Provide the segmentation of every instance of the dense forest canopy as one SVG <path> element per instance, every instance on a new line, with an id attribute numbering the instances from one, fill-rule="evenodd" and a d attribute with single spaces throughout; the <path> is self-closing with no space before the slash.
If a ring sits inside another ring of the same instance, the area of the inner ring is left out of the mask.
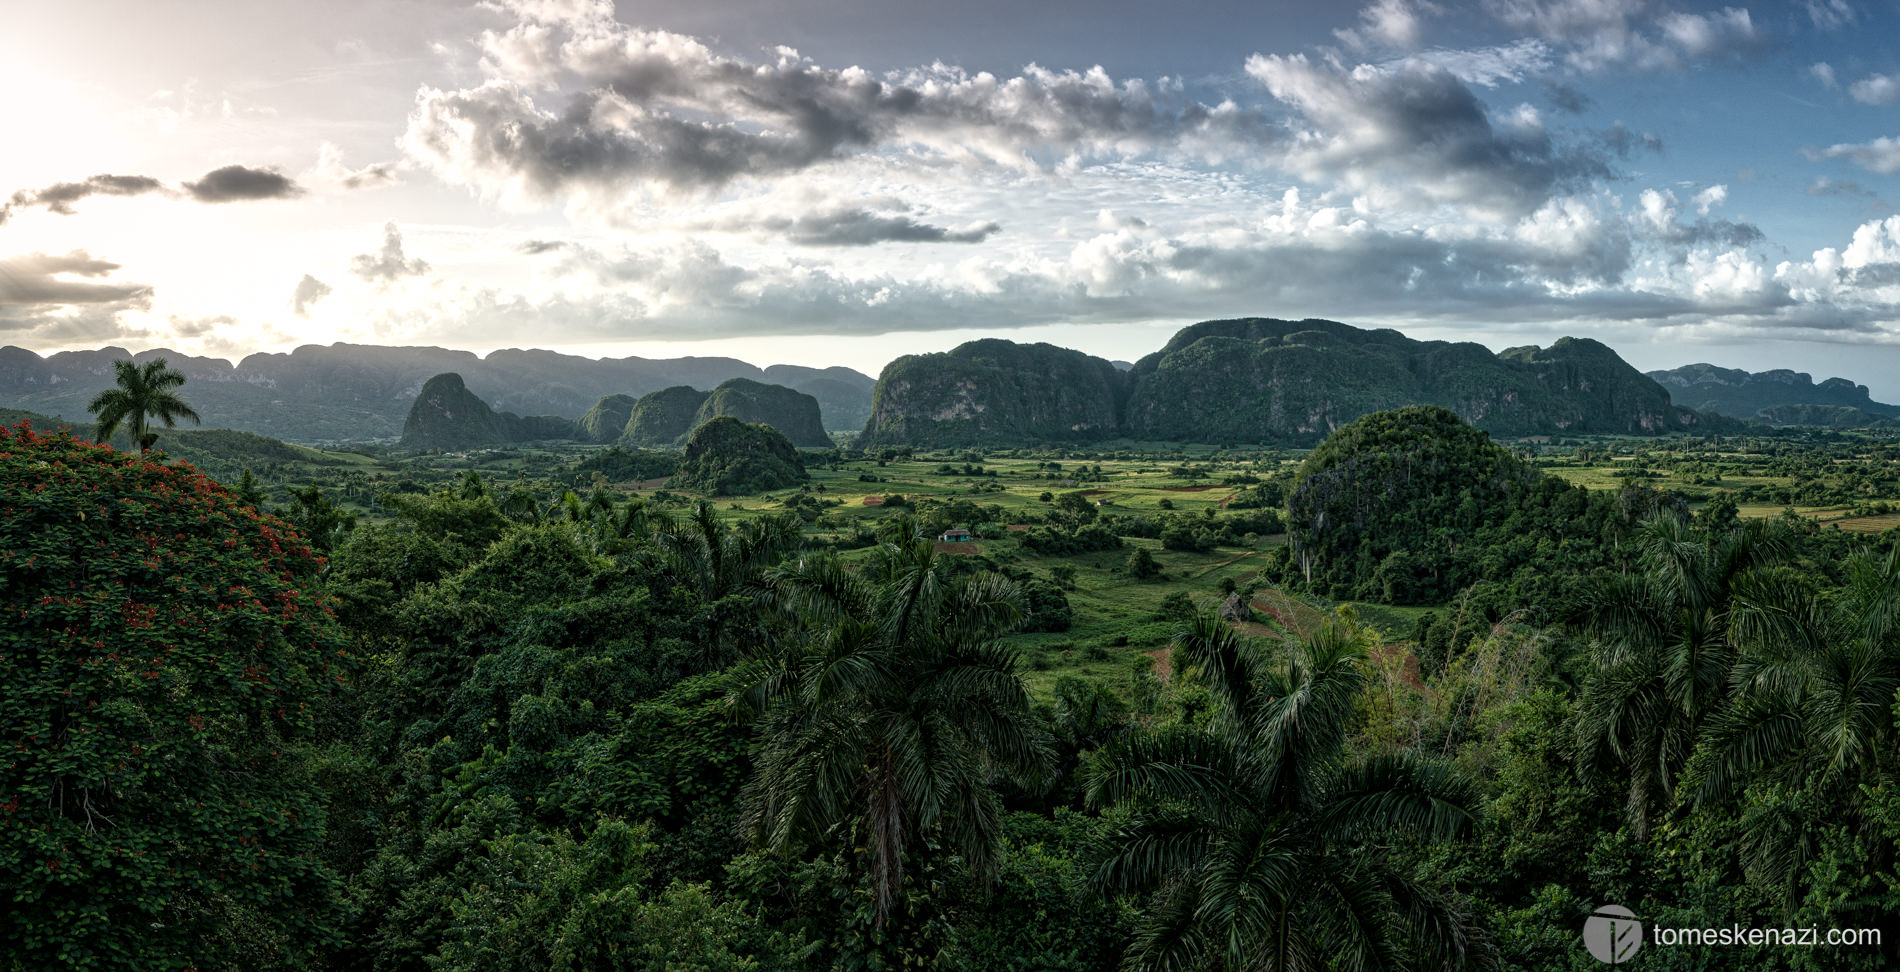
<path id="1" fill-rule="evenodd" d="M 11 898 L 0 969 L 1246 969 L 1597 968 L 1580 931 L 1601 906 L 1622 905 L 1653 926 L 1885 930 L 1881 941 L 1850 945 L 1643 946 L 1656 967 L 1879 969 L 1899 961 L 1900 551 L 1893 534 L 1831 528 L 1895 522 L 1891 443 L 1845 439 L 1680 440 L 1675 445 L 1499 443 L 1443 408 L 1409 408 L 1351 422 L 1309 453 L 798 451 L 773 430 L 724 416 L 699 425 L 685 453 L 596 446 L 568 458 L 496 449 L 488 461 L 421 455 L 390 477 L 359 455 L 297 466 L 329 480 L 290 481 L 272 452 L 216 484 L 160 452 L 141 456 L 23 427 L 0 432 L 0 746 L 0 866 Z"/>

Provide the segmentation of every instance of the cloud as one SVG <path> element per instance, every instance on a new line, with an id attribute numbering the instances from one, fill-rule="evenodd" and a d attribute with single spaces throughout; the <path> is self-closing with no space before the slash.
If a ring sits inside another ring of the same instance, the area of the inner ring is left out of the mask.
<path id="1" fill-rule="evenodd" d="M 294 181 L 274 168 L 251 168 L 241 165 L 228 165 L 208 172 L 196 182 L 185 182 L 183 187 L 196 201 L 210 203 L 292 198 L 302 195 L 303 191 Z"/>
<path id="2" fill-rule="evenodd" d="M 1870 333 L 1890 299 L 1871 285 L 1873 271 L 1859 271 L 1858 283 L 1810 293 L 1749 251 L 1760 231 L 1712 215 L 1726 200 L 1710 186 L 1684 203 L 1658 189 L 1648 210 L 1627 210 L 1607 192 L 1556 196 L 1528 214 L 1487 224 L 1386 217 L 1295 190 L 1233 208 L 1227 217 L 1163 225 L 1103 212 L 1058 248 L 987 247 L 906 272 L 814 262 L 781 249 L 746 260 L 696 242 L 600 249 L 578 242 L 544 249 L 537 284 L 516 289 L 451 284 L 395 295 L 374 313 L 389 315 L 392 331 L 419 339 L 500 340 L 526 326 L 572 328 L 571 340 L 699 340 L 757 335 L 848 334 L 1131 320 L 1178 320 L 1263 313 L 1467 328 L 1483 321 L 1505 330 L 1562 322 L 1564 327 L 1629 327 L 1631 322 L 1773 331 Z M 1855 251 L 1866 266 L 1897 244 L 1884 235 Z"/>
<path id="3" fill-rule="evenodd" d="M 1679 221 L 1679 202 L 1672 191 L 1647 189 L 1639 195 L 1636 224 L 1647 235 L 1666 244 L 1683 247 L 1714 245 L 1731 248 L 1745 247 L 1764 240 L 1764 234 L 1754 224 L 1708 218 L 1709 209 L 1724 202 L 1727 196 L 1726 186 L 1715 185 L 1698 192 L 1690 201 L 1700 214 L 1692 224 Z"/>
<path id="4" fill-rule="evenodd" d="M 545 253 L 558 251 L 571 245 L 564 241 L 536 240 L 530 240 L 521 244 L 518 248 L 519 252 L 528 255 L 537 255 Z"/>
<path id="5" fill-rule="evenodd" d="M 318 164 L 303 176 L 307 181 L 341 191 L 356 191 L 401 185 L 397 162 L 374 163 L 360 168 L 352 168 L 345 163 L 341 149 L 331 143 L 325 142 L 320 146 Z"/>
<path id="6" fill-rule="evenodd" d="M 1807 72 L 1827 89 L 1838 89 L 1838 81 L 1833 67 L 1828 63 L 1824 61 L 1811 64 Z"/>
<path id="7" fill-rule="evenodd" d="M 1678 66 L 1675 53 L 1643 35 L 1634 21 L 1643 10 L 1643 0 L 1486 0 L 1485 8 L 1508 27 L 1528 31 L 1567 50 L 1565 61 L 1579 70 L 1595 71 L 1614 66 L 1628 66 L 1644 71 Z"/>
<path id="8" fill-rule="evenodd" d="M 1546 85 L 1553 107 L 1570 114 L 1582 114 L 1594 104 L 1593 100 L 1576 88 L 1546 80 Z"/>
<path id="9" fill-rule="evenodd" d="M 1834 196 L 1851 196 L 1877 198 L 1877 193 L 1862 186 L 1854 180 L 1832 180 L 1822 175 L 1804 189 L 1806 195 L 1815 197 Z"/>
<path id="10" fill-rule="evenodd" d="M 97 258 L 82 249 L 62 255 L 35 253 L 9 258 L 0 258 L 0 305 L 28 305 L 41 304 L 62 305 L 122 302 L 149 294 L 151 287 L 135 284 L 93 283 L 120 269 L 120 265 Z"/>
<path id="11" fill-rule="evenodd" d="M 1664 36 L 1690 58 L 1703 58 L 1749 54 L 1763 47 L 1768 39 L 1754 24 L 1746 8 L 1729 7 L 1712 13 L 1673 12 L 1660 17 L 1659 22 Z"/>
<path id="12" fill-rule="evenodd" d="M 1639 71 L 1676 70 L 1688 60 L 1749 56 L 1766 48 L 1769 39 L 1745 8 L 1729 7 L 1707 13 L 1665 12 L 1651 18 L 1646 0 L 1486 0 L 1485 7 L 1496 19 L 1513 28 L 1527 31 L 1565 50 L 1564 62 L 1582 72 L 1597 72 L 1615 68 Z"/>
<path id="13" fill-rule="evenodd" d="M 306 273 L 293 291 L 292 303 L 294 314 L 307 318 L 309 309 L 334 291 L 331 286 Z"/>
<path id="14" fill-rule="evenodd" d="M 1637 133 L 1632 131 L 1620 120 L 1601 134 L 1603 146 L 1620 158 L 1628 158 L 1637 150 L 1660 152 L 1664 149 L 1660 136 L 1650 132 Z"/>
<path id="15" fill-rule="evenodd" d="M 1336 182 L 1354 191 L 1375 193 L 1385 202 L 1411 206 L 1455 203 L 1493 214 L 1517 214 L 1537 209 L 1556 191 L 1610 175 L 1603 153 L 1594 146 L 1558 144 L 1528 104 L 1494 119 L 1467 86 L 1444 68 L 1418 59 L 1387 67 L 1364 65 L 1351 69 L 1313 62 L 1302 56 L 1254 55 L 1247 59 L 1247 72 L 1300 114 L 1307 127 L 1298 133 L 1285 159 L 1291 168 L 1314 182 Z"/>
<path id="16" fill-rule="evenodd" d="M 1833 159 L 1844 159 L 1880 175 L 1889 176 L 1900 172 L 1900 138 L 1890 137 L 1881 137 L 1866 143 L 1841 143 L 1822 149 L 1807 149 L 1803 151 L 1810 160 Z"/>
<path id="17" fill-rule="evenodd" d="M 1489 88 L 1504 83 L 1514 84 L 1547 71 L 1551 65 L 1551 52 L 1547 45 L 1537 39 L 1522 39 L 1507 45 L 1465 49 L 1435 49 L 1410 55 L 1405 60 L 1424 62 L 1442 67 L 1462 82 Z"/>
<path id="18" fill-rule="evenodd" d="M 406 277 L 423 275 L 429 271 L 429 265 L 420 258 L 406 258 L 403 250 L 401 233 L 394 221 L 386 223 L 383 229 L 385 240 L 380 251 L 370 254 L 360 254 L 351 259 L 351 271 L 362 279 L 379 285 L 388 285 Z"/>
<path id="19" fill-rule="evenodd" d="M 1032 65 L 1010 78 L 939 64 L 877 77 L 861 68 L 827 69 L 782 48 L 774 61 L 757 63 L 716 54 L 694 38 L 593 20 L 583 29 L 529 23 L 483 37 L 485 63 L 497 75 L 478 87 L 455 90 L 421 89 L 401 142 L 409 158 L 450 184 L 476 187 L 513 205 L 533 205 L 559 198 L 611 207 L 630 195 L 715 189 L 737 180 L 769 180 L 860 157 L 918 155 L 958 162 L 1037 170 L 1073 159 L 1154 153 L 1220 160 L 1251 157 L 1279 140 L 1278 130 L 1258 112 L 1227 102 L 1211 106 L 1182 98 L 1178 81 L 1113 80 L 1104 70 L 1054 71 Z M 542 104 L 538 93 L 559 82 L 581 89 Z"/>
<path id="20" fill-rule="evenodd" d="M 1845 0 L 1805 0 L 1805 8 L 1813 24 L 1818 28 L 1824 30 L 1834 30 L 1854 23 L 1858 18 L 1858 12 Z"/>
<path id="21" fill-rule="evenodd" d="M 1356 50 L 1378 47 L 1402 50 L 1413 50 L 1420 46 L 1423 28 L 1422 15 L 1439 13 L 1442 9 L 1428 0 L 1376 0 L 1359 13 L 1360 27 L 1333 31 L 1341 42 Z"/>
<path id="22" fill-rule="evenodd" d="M 0 259 L 0 332 L 19 332 L 37 339 L 59 340 L 116 334 L 120 332 L 119 314 L 149 307 L 153 290 L 149 285 L 106 281 L 121 266 L 96 257 L 81 249 L 61 255 L 34 253 Z"/>
<path id="23" fill-rule="evenodd" d="M 1854 82 L 1848 86 L 1848 94 L 1857 101 L 1871 105 L 1885 105 L 1900 101 L 1900 75 L 1888 75 L 1876 73 Z"/>
<path id="24" fill-rule="evenodd" d="M 0 207 L 0 224 L 4 224 L 15 207 L 39 206 L 50 212 L 65 215 L 74 215 L 73 203 L 92 196 L 134 196 L 165 191 L 164 184 L 151 177 L 99 174 L 78 182 L 60 183 L 37 190 L 23 190 L 16 192 L 6 204 Z"/>
<path id="25" fill-rule="evenodd" d="M 1001 230 L 1000 224 L 993 221 L 974 221 L 954 229 L 925 222 L 916 218 L 900 206 L 891 211 L 855 206 L 832 205 L 819 207 L 795 215 L 742 213 L 699 225 L 703 229 L 724 232 L 744 232 L 777 236 L 799 245 L 829 247 L 860 247 L 886 243 L 981 243 Z"/>

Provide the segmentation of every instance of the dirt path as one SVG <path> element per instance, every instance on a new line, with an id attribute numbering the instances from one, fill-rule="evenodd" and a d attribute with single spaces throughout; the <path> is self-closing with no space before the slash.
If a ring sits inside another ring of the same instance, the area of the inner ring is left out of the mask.
<path id="1" fill-rule="evenodd" d="M 1169 682 L 1172 674 L 1171 657 L 1171 647 L 1163 647 L 1144 653 L 1154 661 L 1154 671 L 1163 683 Z"/>

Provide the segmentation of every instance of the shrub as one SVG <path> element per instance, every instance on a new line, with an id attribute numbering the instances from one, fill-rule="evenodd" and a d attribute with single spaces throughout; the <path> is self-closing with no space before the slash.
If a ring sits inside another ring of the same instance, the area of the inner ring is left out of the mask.
<path id="1" fill-rule="evenodd" d="M 239 949 L 254 965 L 302 962 L 333 930 L 334 877 L 318 859 L 325 825 L 317 798 L 300 777 L 298 744 L 350 661 L 329 599 L 312 590 L 322 561 L 294 531 L 187 467 L 162 465 L 60 434 L 43 437 L 23 426 L 0 430 L 0 749 L 0 880 L 8 888 L 10 919 L 0 923 L 0 949 L 25 967 L 187 969 L 205 955 Z"/>

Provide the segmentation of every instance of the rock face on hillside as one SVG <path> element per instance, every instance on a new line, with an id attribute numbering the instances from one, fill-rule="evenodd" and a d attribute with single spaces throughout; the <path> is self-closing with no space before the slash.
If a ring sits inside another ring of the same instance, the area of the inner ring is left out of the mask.
<path id="1" fill-rule="evenodd" d="M 637 400 L 630 395 L 616 394 L 603 397 L 576 422 L 577 433 L 586 440 L 599 443 L 616 443 L 624 432 Z"/>
<path id="2" fill-rule="evenodd" d="M 831 444 L 825 432 L 816 398 L 780 385 L 770 385 L 745 379 L 731 379 L 707 393 L 687 386 L 677 386 L 644 395 L 633 405 L 620 440 L 623 445 L 660 448 L 677 447 L 698 425 L 724 414 L 745 422 L 770 424 L 796 445 L 823 449 Z"/>
<path id="3" fill-rule="evenodd" d="M 732 416 L 717 416 L 694 429 L 688 441 L 677 473 L 667 481 L 669 487 L 704 492 L 713 495 L 746 495 L 794 486 L 808 478 L 794 445 L 771 425 L 746 423 Z"/>
<path id="4" fill-rule="evenodd" d="M 1495 354 L 1478 344 L 1412 340 L 1393 330 L 1368 330 L 1324 320 L 1286 321 L 1257 318 L 1206 322 L 1181 330 L 1164 347 L 1122 372 L 1111 362 L 1054 347 L 997 341 L 972 342 L 947 353 L 903 357 L 884 370 L 861 444 L 947 446 L 1075 441 L 1113 437 L 1141 440 L 1306 446 L 1367 413 L 1419 404 L 1444 406 L 1483 431 L 1506 436 L 1575 432 L 1650 434 L 1709 427 L 1711 419 L 1671 403 L 1668 393 L 1595 340 L 1564 338 L 1547 348 L 1526 347 Z"/>
<path id="5" fill-rule="evenodd" d="M 863 445 L 901 444 L 934 447 L 948 447 L 1099 439 L 1117 435 L 1126 385 L 1120 372 L 1104 359 L 1043 343 L 1026 345 L 998 339 L 971 341 L 947 352 L 905 356 L 887 365 L 879 379 L 870 417 L 858 442 Z"/>
<path id="6" fill-rule="evenodd" d="M 1754 373 L 1706 364 L 1696 364 L 1647 374 L 1668 390 L 1673 400 L 1690 407 L 1729 416 L 1780 425 L 1829 425 L 1852 426 L 1873 424 L 1879 420 L 1900 418 L 1900 406 L 1873 401 L 1867 387 L 1836 376 L 1815 384 L 1809 374 L 1783 369 Z"/>
<path id="7" fill-rule="evenodd" d="M 573 421 L 556 416 L 518 416 L 512 413 L 494 411 L 488 404 L 468 390 L 459 374 L 443 373 L 425 382 L 411 407 L 404 425 L 401 443 L 402 448 L 425 450 L 458 450 L 489 447 L 527 441 L 573 438 L 576 434 Z"/>

